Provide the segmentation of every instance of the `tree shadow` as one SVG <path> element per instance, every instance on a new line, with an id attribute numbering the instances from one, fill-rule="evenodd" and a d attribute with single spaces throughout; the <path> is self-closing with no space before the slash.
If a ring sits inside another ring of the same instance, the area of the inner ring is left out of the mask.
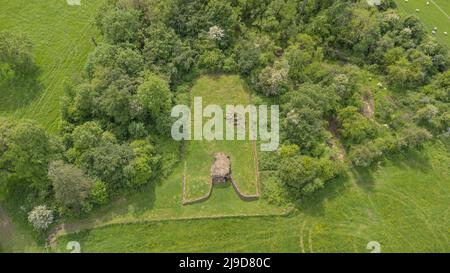
<path id="1" fill-rule="evenodd" d="M 324 215 L 325 212 L 324 203 L 334 199 L 339 196 L 344 192 L 345 192 L 350 184 L 349 176 L 345 175 L 344 176 L 335 178 L 327 182 L 324 188 L 315 193 L 310 196 L 305 197 L 300 201 L 298 201 L 294 204 L 297 209 L 302 212 L 308 214 L 312 216 L 319 216 Z"/>
<path id="2" fill-rule="evenodd" d="M 377 170 L 387 163 L 398 168 L 419 170 L 423 172 L 431 171 L 431 166 L 428 155 L 424 153 L 422 148 L 416 148 L 402 151 L 395 154 L 386 156 L 380 163 L 376 163 L 369 167 L 363 168 L 351 168 L 346 175 L 332 180 L 326 183 L 325 187 L 312 195 L 294 203 L 295 207 L 302 212 L 314 216 L 319 216 L 324 214 L 324 203 L 334 199 L 339 196 L 350 187 L 355 185 L 359 188 L 367 192 L 371 192 L 375 189 L 376 183 L 375 177 L 374 175 Z M 352 180 L 356 182 L 353 185 Z"/>
<path id="3" fill-rule="evenodd" d="M 357 167 L 351 170 L 352 175 L 355 180 L 357 186 L 362 189 L 369 192 L 373 191 L 375 186 L 375 179 L 373 174 L 378 166 L 376 162 L 374 165 L 368 167 L 362 168 L 364 167 Z"/>
<path id="4" fill-rule="evenodd" d="M 420 146 L 420 148 L 404 150 L 394 155 L 390 156 L 386 158 L 395 166 L 402 168 L 408 168 L 418 170 L 422 172 L 428 172 L 431 168 L 430 159 L 428 155 L 424 152 L 424 148 Z"/>
<path id="5" fill-rule="evenodd" d="M 30 104 L 35 98 L 39 96 L 43 89 L 42 85 L 38 79 L 41 73 L 40 68 L 35 68 L 26 75 L 21 76 L 17 75 L 3 75 L 0 79 L 0 95 L 2 103 L 0 103 L 0 112 L 11 112 L 21 108 L 23 108 Z"/>
<path id="6" fill-rule="evenodd" d="M 156 198 L 156 188 L 159 183 L 151 183 L 143 188 L 138 192 L 131 193 L 122 197 L 118 201 L 118 205 L 114 210 L 115 213 L 120 214 L 132 214 L 136 216 L 142 215 L 146 212 L 153 209 Z"/>

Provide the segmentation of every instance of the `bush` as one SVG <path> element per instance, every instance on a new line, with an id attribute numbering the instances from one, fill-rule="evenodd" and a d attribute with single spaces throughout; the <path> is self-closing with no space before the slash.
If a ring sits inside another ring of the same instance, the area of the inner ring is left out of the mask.
<path id="1" fill-rule="evenodd" d="M 152 119 L 156 119 L 159 115 L 167 113 L 170 109 L 172 96 L 169 86 L 166 80 L 155 74 L 150 72 L 147 72 L 144 77 L 144 81 L 138 88 L 137 93 L 139 101 L 149 113 Z"/>
<path id="2" fill-rule="evenodd" d="M 97 22 L 100 29 L 102 33 L 105 37 L 108 42 L 113 43 L 119 43 L 136 42 L 139 34 L 139 30 L 141 26 L 139 18 L 140 14 L 138 10 L 134 9 L 125 9 L 113 8 L 105 11 L 101 16 Z"/>
<path id="3" fill-rule="evenodd" d="M 107 184 L 100 180 L 96 180 L 92 185 L 90 193 L 90 199 L 93 204 L 101 205 L 105 204 L 108 200 L 108 191 Z"/>
<path id="4" fill-rule="evenodd" d="M 268 66 L 262 70 L 260 74 L 258 75 L 255 83 L 258 91 L 267 96 L 273 96 L 280 95 L 284 93 L 288 90 L 288 71 L 289 71 L 287 63 L 278 63 L 273 66 Z"/>
<path id="5" fill-rule="evenodd" d="M 28 220 L 30 224 L 32 224 L 33 227 L 38 230 L 45 230 L 52 224 L 54 220 L 53 211 L 48 209 L 45 205 L 41 205 L 34 208 L 33 209 L 28 215 Z"/>
<path id="6" fill-rule="evenodd" d="M 33 56 L 33 46 L 30 39 L 26 35 L 20 34 L 16 34 L 9 32 L 0 32 L 0 69 L 3 62 L 5 64 L 18 75 L 22 76 L 27 74 L 34 69 Z"/>
<path id="7" fill-rule="evenodd" d="M 73 165 L 67 164 L 61 161 L 56 161 L 50 163 L 49 170 L 49 178 L 52 182 L 56 200 L 63 207 L 71 210 L 77 214 L 83 209 L 84 203 L 88 198 L 93 182 L 90 178 L 86 176 L 82 170 Z"/>
<path id="8" fill-rule="evenodd" d="M 286 204 L 289 200 L 289 195 L 286 189 L 280 180 L 275 176 L 270 176 L 270 177 L 263 179 L 262 180 L 263 194 L 263 198 L 265 198 L 268 202 L 273 204 L 282 205 Z"/>
<path id="9" fill-rule="evenodd" d="M 145 129 L 145 124 L 140 122 L 132 122 L 128 127 L 128 132 L 131 138 L 134 139 L 139 139 L 144 137 L 147 136 L 148 132 L 146 128 Z"/>
<path id="10" fill-rule="evenodd" d="M 197 64 L 199 69 L 204 71 L 207 72 L 217 72 L 222 69 L 223 65 L 223 61 L 224 57 L 222 53 L 219 49 L 212 49 L 206 51 L 202 54 L 199 57 L 198 62 Z"/>

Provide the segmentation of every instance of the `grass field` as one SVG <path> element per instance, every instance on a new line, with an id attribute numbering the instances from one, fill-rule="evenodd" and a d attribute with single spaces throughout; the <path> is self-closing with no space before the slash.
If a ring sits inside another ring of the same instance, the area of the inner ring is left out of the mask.
<path id="1" fill-rule="evenodd" d="M 400 12 L 404 15 L 410 15 L 412 14 L 416 16 L 421 20 L 425 27 L 428 32 L 431 33 L 435 26 L 438 28 L 436 35 L 437 40 L 446 45 L 450 47 L 450 1 L 446 0 L 429 0 L 430 4 L 427 5 L 428 0 L 409 0 L 407 3 L 403 0 L 396 0 L 397 5 Z M 448 32 L 449 35 L 444 35 L 444 32 Z M 420 11 L 416 13 L 416 9 L 419 9 Z"/>
<path id="2" fill-rule="evenodd" d="M 215 188 L 210 199 L 196 205 L 182 206 L 182 179 L 185 159 L 191 181 L 205 181 L 191 178 L 208 176 L 212 151 L 219 149 L 232 154 L 239 185 L 245 193 L 253 194 L 255 173 L 249 143 L 239 143 L 223 146 L 218 142 L 206 147 L 199 143 L 193 143 L 186 148 L 186 158 L 170 166 L 172 173 L 157 185 L 152 185 L 136 194 L 125 196 L 77 221 L 67 222 L 59 237 L 57 251 L 66 252 L 65 246 L 68 241 L 80 241 L 82 252 L 370 252 L 366 248 L 368 241 L 379 241 L 382 252 L 450 252 L 450 178 L 448 174 L 450 163 L 450 147 L 440 143 L 431 144 L 421 151 L 409 152 L 387 160 L 382 167 L 372 170 L 358 170 L 350 173 L 348 178 L 334 181 L 312 199 L 304 202 L 295 214 L 284 216 L 287 209 L 268 204 L 265 200 L 242 202 L 230 186 Z M 0 82 L 0 115 L 36 119 L 51 132 L 56 132 L 59 118 L 59 99 L 63 92 L 64 82 L 79 74 L 88 54 L 93 48 L 91 37 L 98 37 L 91 20 L 102 0 L 82 0 L 82 6 L 68 6 L 65 0 L 0 0 L 0 30 L 20 31 L 28 34 L 35 44 L 36 62 L 40 69 L 39 74 L 23 82 Z M 196 82 L 192 93 L 204 96 L 204 104 L 240 103 L 245 104 L 250 100 L 241 80 L 235 76 L 217 77 L 204 76 Z M 448 30 L 450 5 L 447 0 L 434 0 L 428 7 L 425 0 L 398 0 L 399 8 L 403 14 L 417 14 L 430 32 L 435 25 L 438 29 L 437 39 L 450 46 L 450 39 L 442 34 Z M 0 251 L 43 251 L 26 230 L 12 221 L 0 205 Z M 178 161 L 179 144 L 170 142 L 157 144 L 163 151 L 174 155 L 172 161 Z M 192 188 L 191 195 L 196 196 L 204 191 L 202 183 Z M 233 99 L 225 102 L 224 97 Z"/>
<path id="3" fill-rule="evenodd" d="M 225 141 L 216 140 L 214 141 L 191 141 L 187 144 L 186 155 L 186 198 L 192 200 L 206 195 L 209 191 L 211 183 L 210 172 L 213 152 L 223 152 L 230 156 L 232 163 L 232 168 L 233 176 L 241 192 L 247 195 L 253 195 L 257 194 L 257 179 L 256 170 L 255 153 L 252 142 L 248 140 L 242 141 Z M 202 97 L 203 103 L 203 108 L 213 104 L 221 106 L 225 112 L 225 105 L 242 105 L 246 106 L 251 103 L 249 92 L 245 91 L 244 82 L 237 76 L 222 76 L 218 77 L 204 76 L 197 80 L 191 92 L 191 97 Z M 224 128 L 226 123 L 226 115 L 224 115 Z M 208 119 L 204 118 L 203 123 L 204 125 Z"/>
<path id="4" fill-rule="evenodd" d="M 39 68 L 39 72 L 25 81 L 12 80 L 0 82 L 0 115 L 12 116 L 19 118 L 31 118 L 38 121 L 51 132 L 56 132 L 60 115 L 59 99 L 64 91 L 64 81 L 79 75 L 85 63 L 88 53 L 95 48 L 90 38 L 99 36 L 93 25 L 93 19 L 99 6 L 105 1 L 97 0 L 81 1 L 81 6 L 69 6 L 65 0 L 0 0 L 0 31 L 22 32 L 28 35 L 34 44 L 35 62 Z"/>
<path id="5" fill-rule="evenodd" d="M 96 211 L 86 218 L 66 224 L 62 234 L 88 228 L 100 227 L 106 225 L 147 221 L 159 221 L 212 218 L 284 215 L 288 209 L 268 204 L 265 200 L 248 201 L 242 201 L 229 183 L 221 187 L 215 187 L 210 199 L 200 203 L 186 206 L 182 204 L 183 198 L 182 178 L 185 171 L 185 161 L 196 166 L 195 172 L 188 168 L 189 176 L 208 177 L 211 160 L 210 154 L 217 148 L 230 154 L 235 162 L 233 166 L 233 174 L 239 178 L 248 178 L 236 181 L 240 190 L 247 194 L 256 194 L 256 178 L 252 147 L 250 142 L 235 142 L 229 146 L 224 143 L 207 144 L 203 146 L 196 142 L 187 144 L 184 158 L 170 167 L 171 174 L 157 185 L 147 188 L 136 194 L 119 199 L 108 206 Z M 231 95 L 229 103 L 239 102 L 244 103 L 249 102 L 249 94 L 245 91 L 243 81 L 237 76 L 203 76 L 198 79 L 193 87 L 192 94 L 202 95 L 206 105 L 214 101 L 218 104 L 224 103 L 222 92 L 228 91 Z M 165 141 L 156 145 L 173 157 L 172 163 L 176 161 L 179 153 L 179 142 Z M 203 169 L 195 165 L 201 166 L 203 157 L 206 163 Z"/>
<path id="6" fill-rule="evenodd" d="M 437 142 L 420 151 L 404 153 L 388 160 L 379 169 L 351 173 L 349 179 L 336 181 L 313 199 L 305 202 L 296 215 L 289 217 L 245 217 L 199 220 L 182 220 L 123 225 L 116 225 L 85 231 L 60 238 L 59 243 L 60 251 L 66 251 L 64 247 L 68 241 L 76 240 L 81 243 L 82 251 L 89 252 L 211 252 L 370 252 L 366 248 L 368 241 L 378 241 L 381 245 L 381 252 L 450 252 L 450 216 L 448 204 L 450 204 L 450 178 L 447 173 L 450 162 L 449 147 Z M 213 198 L 210 203 L 223 201 Z M 226 203 L 219 204 L 226 207 Z"/>
<path id="7" fill-rule="evenodd" d="M 15 223 L 0 202 L 0 254 L 2 251 L 15 252 L 39 252 L 43 249 L 35 242 L 33 237 L 30 234 L 29 230 L 26 229 L 19 224 Z"/>
<path id="8" fill-rule="evenodd" d="M 51 132 L 56 132 L 60 115 L 59 99 L 63 93 L 64 82 L 79 75 L 86 61 L 87 55 L 94 47 L 90 37 L 99 37 L 92 20 L 96 13 L 98 8 L 105 0 L 98 0 L 83 1 L 81 6 L 68 6 L 65 0 L 16 0 L 12 1 L 6 0 L 0 0 L 0 31 L 8 31 L 25 33 L 32 40 L 34 47 L 35 61 L 40 70 L 35 75 L 25 80 L 16 80 L 0 81 L 0 116 L 35 119 Z M 41 250 L 27 230 L 23 228 L 18 224 L 12 222 L 13 215 L 8 216 L 4 210 L 0 217 L 0 248 L 4 251 L 36 251 Z"/>

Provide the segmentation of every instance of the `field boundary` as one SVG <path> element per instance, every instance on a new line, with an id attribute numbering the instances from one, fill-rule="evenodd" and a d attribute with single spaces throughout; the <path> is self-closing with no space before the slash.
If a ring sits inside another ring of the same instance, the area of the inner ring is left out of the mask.
<path id="1" fill-rule="evenodd" d="M 254 161 L 253 159 L 254 164 L 256 180 L 256 194 L 248 195 L 240 191 L 238 186 L 235 180 L 231 174 L 230 181 L 233 188 L 241 200 L 246 201 L 254 201 L 259 199 L 261 194 L 260 185 L 258 155 L 257 157 L 256 145 L 256 141 L 252 141 L 253 155 Z M 186 177 L 187 161 L 185 161 L 182 183 L 183 192 L 182 195 L 182 201 L 183 205 L 190 205 L 203 202 L 207 200 L 211 197 L 214 187 L 212 179 L 209 181 L 210 186 L 207 194 L 204 195 L 195 199 L 190 199 L 186 198 Z"/>
<path id="2" fill-rule="evenodd" d="M 57 244 L 60 237 L 78 233 L 83 231 L 88 230 L 100 229 L 118 225 L 124 225 L 147 224 L 153 223 L 176 222 L 206 220 L 231 219 L 257 218 L 280 217 L 286 217 L 292 213 L 296 209 L 293 207 L 285 207 L 282 212 L 277 213 L 249 214 L 241 214 L 243 213 L 224 215 L 201 216 L 191 217 L 171 217 L 156 219 L 140 219 L 125 221 L 115 221 L 102 223 L 88 227 L 83 227 L 71 230 L 66 228 L 66 224 L 61 224 L 55 227 L 48 237 L 50 239 L 51 237 L 51 243 L 47 243 L 47 247 L 55 248 Z"/>

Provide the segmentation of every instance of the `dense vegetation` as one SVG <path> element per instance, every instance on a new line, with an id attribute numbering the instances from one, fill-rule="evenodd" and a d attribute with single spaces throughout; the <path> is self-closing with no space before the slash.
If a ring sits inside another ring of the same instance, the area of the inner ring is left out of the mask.
<path id="1" fill-rule="evenodd" d="M 448 137 L 449 120 L 450 62 L 447 50 L 426 33 L 420 21 L 413 16 L 403 18 L 396 12 L 394 1 L 384 0 L 380 6 L 370 7 L 366 1 L 340 0 L 238 0 L 232 1 L 210 0 L 111 0 L 104 6 L 96 19 L 96 24 L 105 39 L 88 58 L 82 77 L 67 85 L 62 105 L 62 119 L 59 136 L 50 135 L 33 122 L 3 119 L 0 124 L 0 188 L 6 197 L 30 212 L 29 218 L 35 227 L 48 227 L 50 207 L 58 217 L 71 217 L 86 213 L 125 192 L 134 191 L 165 176 L 168 168 L 159 142 L 170 137 L 170 109 L 175 102 L 185 102 L 192 79 L 201 74 L 216 72 L 238 74 L 247 81 L 261 102 L 269 100 L 282 106 L 281 149 L 276 153 L 261 153 L 261 171 L 266 173 L 263 182 L 265 198 L 277 203 L 296 202 L 326 186 L 326 182 L 344 174 L 347 168 L 369 167 L 387 155 L 418 146 L 434 137 Z M 5 32 L 0 41 L 0 58 L 3 75 L 14 73 L 24 77 L 31 62 L 31 46 L 26 38 Z"/>

